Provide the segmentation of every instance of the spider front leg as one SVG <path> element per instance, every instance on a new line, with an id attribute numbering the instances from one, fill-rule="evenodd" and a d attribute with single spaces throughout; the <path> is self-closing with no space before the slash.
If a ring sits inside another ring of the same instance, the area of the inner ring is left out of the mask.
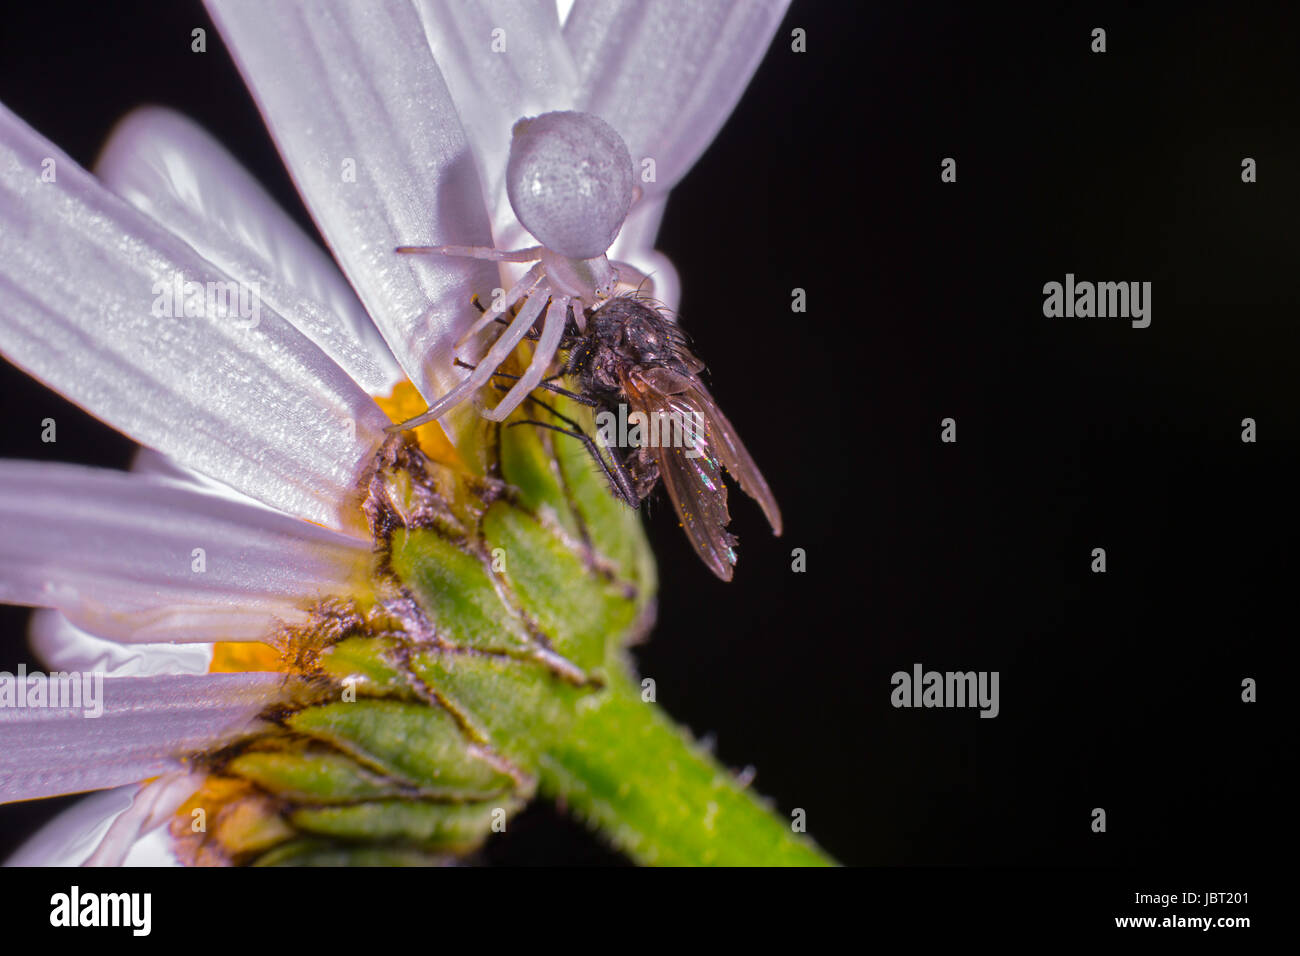
<path id="1" fill-rule="evenodd" d="M 519 293 L 519 297 L 527 296 L 527 301 L 507 328 L 492 346 L 470 375 L 432 405 L 426 412 L 407 421 L 388 427 L 389 432 L 404 431 L 437 419 L 453 407 L 470 396 L 489 381 L 497 368 L 510 354 L 531 328 L 549 299 L 549 293 L 537 291 L 545 284 L 544 277 L 539 276 L 532 285 L 523 292 Z M 480 319 L 480 323 L 493 313 L 490 309 Z"/>
<path id="2" fill-rule="evenodd" d="M 524 373 L 495 408 L 484 412 L 484 417 L 492 421 L 504 421 L 528 396 L 542 381 L 564 335 L 571 301 L 569 296 L 561 295 L 552 299 L 547 309 L 541 336 L 535 347 L 533 358 Z"/>
<path id="3" fill-rule="evenodd" d="M 554 379 L 563 377 L 563 372 L 544 379 L 537 387 L 547 390 L 584 405 L 594 408 L 600 406 L 597 401 L 553 384 Z M 507 378 L 515 381 L 519 380 L 520 376 L 498 371 L 493 373 L 493 377 Z M 464 362 L 457 358 L 454 364 L 472 371 L 477 367 Z M 506 390 L 507 386 L 498 386 L 497 387 Z"/>
<path id="4" fill-rule="evenodd" d="M 497 297 L 490 308 L 482 312 L 481 316 L 457 339 L 456 348 L 460 348 L 482 329 L 502 317 L 524 297 L 536 294 L 549 294 L 543 267 L 540 263 L 533 267 L 513 286 L 503 296 Z"/>
<path id="5" fill-rule="evenodd" d="M 411 254 L 427 254 L 495 261 L 522 262 L 536 261 L 541 257 L 542 247 L 538 246 L 515 250 L 501 250 L 491 247 L 447 245 L 433 246 L 405 245 L 396 248 L 396 253 Z"/>
<path id="6" fill-rule="evenodd" d="M 495 298 L 492 307 L 485 311 L 480 307 L 481 317 L 457 340 L 456 347 L 460 348 L 475 334 L 501 317 L 536 286 L 544 274 L 544 265 L 540 262 L 528 271 L 504 296 Z M 450 246 L 398 246 L 395 252 L 411 254 L 438 254 L 505 261 L 533 261 L 540 257 L 540 247 L 513 251 L 502 251 L 484 247 Z"/>
<path id="7" fill-rule="evenodd" d="M 401 246 L 396 249 L 401 253 L 423 253 L 517 262 L 540 260 L 506 295 L 497 299 L 457 341 L 458 348 L 500 317 L 524 297 L 539 298 L 545 307 L 556 285 L 550 274 L 555 272 L 559 278 L 559 295 L 550 303 L 532 359 L 523 376 L 495 408 L 484 412 L 484 417 L 492 421 L 504 421 L 542 380 L 565 334 L 570 304 L 576 301 L 581 308 L 608 290 L 602 287 L 589 288 L 590 275 L 606 276 L 613 273 L 606 262 L 603 270 L 584 263 L 567 261 L 541 247 L 511 251 L 465 246 Z M 433 406 L 444 411 L 466 394 L 467 380 Z M 586 283 L 580 282 L 576 288 L 563 281 L 571 275 L 580 275 Z M 579 317 L 575 321 L 580 329 L 584 323 Z M 564 267 L 557 268 L 557 261 L 564 261 Z"/>

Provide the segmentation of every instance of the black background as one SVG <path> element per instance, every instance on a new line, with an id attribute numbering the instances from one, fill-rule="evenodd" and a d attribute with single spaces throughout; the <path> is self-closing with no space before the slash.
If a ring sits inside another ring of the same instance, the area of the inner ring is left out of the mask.
<path id="1" fill-rule="evenodd" d="M 672 197 L 659 242 L 682 276 L 681 320 L 711 368 L 713 390 L 767 474 L 786 515 L 786 536 L 773 540 L 754 504 L 733 491 L 733 529 L 743 538 L 736 581 L 724 586 L 696 560 L 663 501 L 646 522 L 663 577 L 658 627 L 636 656 L 669 713 L 715 742 L 724 763 L 758 767 L 756 786 L 788 811 L 805 808 L 810 831 L 835 858 L 849 864 L 1246 864 L 1264 858 L 1272 829 L 1270 780 L 1285 752 L 1276 719 L 1278 648 L 1295 629 L 1289 598 L 1297 433 L 1297 175 L 1300 171 L 1297 23 L 1292 13 L 1179 5 L 1163 11 L 1045 9 L 1003 17 L 972 5 L 804 3 L 796 2 L 732 119 Z M 24 4 L 7 10 L 0 38 L 0 100 L 84 165 L 90 165 L 115 119 L 145 101 L 178 107 L 212 130 L 308 229 L 311 223 L 217 34 L 199 4 Z M 1 369 L 0 455 L 127 467 L 130 443 L 6 364 Z M 550 808 L 535 804 L 481 855 L 494 863 L 607 863 L 621 858 Z M 890 674 L 919 662 L 931 669 L 1000 671 L 1001 716 L 981 721 L 974 711 L 892 709 Z M 1152 327 L 1133 330 L 1125 320 L 1044 318 L 1042 286 L 1070 272 L 1080 279 L 1153 282 Z M 0 856 L 71 798 L 0 808 Z M 24 609 L 0 613 L 0 670 L 26 659 Z M 209 53 L 188 52 L 192 27 L 208 26 Z M 1261 703 L 1240 702 L 1242 678 L 1259 680 Z M 40 420 L 58 419 L 58 444 L 40 443 Z M 958 183 L 940 183 L 940 159 L 957 158 Z M 1090 573 L 1091 548 L 1107 548 L 1108 573 Z M 958 443 L 940 443 L 940 419 L 957 419 Z M 1091 29 L 1107 29 L 1108 52 L 1090 53 Z M 1239 441 L 1245 416 L 1258 421 L 1258 444 Z M 1091 808 L 1107 809 L 1108 832 L 1091 833 Z M 1259 182 L 1240 182 L 1244 156 L 1257 159 Z M 807 550 L 807 573 L 791 573 L 790 550 Z M 792 288 L 807 290 L 807 313 L 790 312 Z M 807 30 L 807 53 L 790 51 L 792 28 Z"/>

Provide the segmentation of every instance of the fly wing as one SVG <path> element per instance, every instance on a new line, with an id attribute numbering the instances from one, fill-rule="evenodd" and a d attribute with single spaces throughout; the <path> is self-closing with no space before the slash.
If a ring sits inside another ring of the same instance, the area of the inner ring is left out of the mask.
<path id="1" fill-rule="evenodd" d="M 715 574 L 724 581 L 731 581 L 736 557 L 735 548 L 736 538 L 725 529 L 730 520 L 727 504 L 727 492 L 718 462 L 706 453 L 694 458 L 687 458 L 685 448 L 657 447 L 654 451 L 663 481 L 689 539 L 698 555 Z"/>
<path id="2" fill-rule="evenodd" d="M 674 402 L 684 402 L 699 412 L 703 419 L 705 428 L 708 456 L 716 457 L 746 493 L 760 505 L 775 535 L 780 536 L 784 527 L 779 507 L 767 483 L 730 422 L 720 409 L 705 386 L 697 378 L 685 376 L 666 368 L 654 368 L 638 373 L 647 388 L 672 398 Z"/>
<path id="3" fill-rule="evenodd" d="M 659 472 L 688 539 L 701 559 L 722 580 L 731 581 L 736 557 L 736 538 L 725 529 L 730 520 L 727 504 L 727 490 L 721 474 L 722 467 L 707 445 L 695 448 L 674 447 L 661 443 L 650 448 L 659 467 Z M 691 398 L 685 394 L 669 395 L 658 390 L 638 372 L 624 378 L 623 384 L 630 403 L 647 415 L 664 414 L 679 416 L 679 421 L 694 421 L 703 412 L 693 407 Z"/>

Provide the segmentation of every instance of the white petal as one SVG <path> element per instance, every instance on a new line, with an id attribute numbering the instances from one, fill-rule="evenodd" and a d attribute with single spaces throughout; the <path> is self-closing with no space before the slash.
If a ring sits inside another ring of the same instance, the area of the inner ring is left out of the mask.
<path id="1" fill-rule="evenodd" d="M 5 861 L 5 866 L 80 866 L 101 843 L 113 821 L 131 807 L 133 798 L 140 788 L 140 784 L 132 784 L 91 795 L 78 801 L 47 823 L 20 846 L 18 850 Z"/>
<path id="2" fill-rule="evenodd" d="M 136 109 L 116 125 L 94 169 L 103 182 L 137 208 L 148 213 L 234 279 L 255 288 L 262 301 L 286 318 L 372 395 L 387 395 L 403 376 L 353 291 L 328 255 L 300 229 L 236 160 L 211 135 L 182 115 L 156 106 Z"/>
<path id="3" fill-rule="evenodd" d="M 149 217 L 129 206 L 4 108 L 0 106 L 0 354 L 122 432 L 252 496 L 320 524 L 364 534 L 364 523 L 352 495 L 388 420 L 371 398 L 312 343 L 268 307 L 262 306 L 255 325 L 218 303 L 205 318 L 154 317 L 161 295 L 179 277 L 195 283 L 230 283 L 229 278 Z M 57 181 L 42 182 L 42 172 L 52 169 Z"/>
<path id="4" fill-rule="evenodd" d="M 133 810 L 135 797 L 143 790 L 142 785 L 134 784 L 85 796 L 48 822 L 24 843 L 4 862 L 4 866 L 72 867 L 84 865 L 94 852 L 104 848 L 114 824 Z M 173 850 L 170 835 L 164 827 L 159 827 L 131 842 L 121 864 L 127 866 L 180 866 Z"/>
<path id="5" fill-rule="evenodd" d="M 85 708 L 0 707 L 0 803 L 119 786 L 181 769 L 183 757 L 219 745 L 246 728 L 260 711 L 280 698 L 283 675 L 272 673 L 109 678 L 102 680 L 102 715 L 91 718 Z"/>
<path id="6" fill-rule="evenodd" d="M 137 642 L 257 640 L 269 634 L 279 620 L 294 622 L 307 602 L 339 594 L 366 568 L 370 549 L 352 538 L 264 509 L 256 508 L 160 478 L 66 465 L 0 461 L 0 602 L 60 608 L 75 625 L 98 635 Z"/>
<path id="7" fill-rule="evenodd" d="M 626 262 L 640 270 L 642 274 L 651 277 L 654 289 L 646 288 L 646 293 L 651 294 L 674 312 L 678 309 L 681 295 L 680 279 L 671 261 L 664 255 L 654 250 L 654 243 L 664 211 L 667 194 L 644 197 L 634 205 L 608 254 L 611 260 Z"/>
<path id="8" fill-rule="evenodd" d="M 464 376 L 452 365 L 455 341 L 476 316 L 470 298 L 476 292 L 488 300 L 500 281 L 496 268 L 483 261 L 395 253 L 397 245 L 492 245 L 492 237 L 472 152 L 445 84 L 429 50 L 418 14 L 411 5 L 280 0 L 207 0 L 208 7 L 256 101 L 309 211 L 401 366 L 427 401 L 441 396 Z"/>
<path id="9" fill-rule="evenodd" d="M 600 115 L 623 135 L 638 171 L 644 158 L 655 159 L 657 181 L 641 185 L 650 196 L 666 192 L 691 168 L 730 115 L 762 58 L 788 6 L 788 0 L 639 0 L 635 2 L 576 0 L 563 30 L 580 73 L 580 91 L 575 108 Z"/>
<path id="10" fill-rule="evenodd" d="M 194 470 L 151 448 L 139 447 L 133 458 L 130 471 L 137 473 L 151 475 L 190 485 L 199 490 L 229 498 L 240 503 L 261 508 L 278 513 L 283 512 L 238 491 L 226 484 Z"/>
<path id="11" fill-rule="evenodd" d="M 126 856 L 121 865 L 127 867 L 181 867 L 181 862 L 175 854 L 171 835 L 166 827 L 159 827 L 138 839 L 130 846 Z"/>
<path id="12" fill-rule="evenodd" d="M 561 30 L 554 3 L 543 0 L 489 0 L 477 4 L 458 0 L 422 0 L 417 5 L 430 48 L 459 112 L 462 124 L 471 141 L 486 205 L 492 215 L 494 238 L 501 249 L 523 238 L 505 192 L 505 175 L 513 125 L 518 119 L 551 111 L 571 109 L 579 77 Z"/>
<path id="13" fill-rule="evenodd" d="M 46 672 L 102 672 L 106 677 L 149 676 L 169 674 L 203 674 L 208 672 L 213 654 L 212 645 L 203 643 L 123 643 L 95 636 L 75 626 L 59 610 L 41 609 L 33 613 L 28 644 Z"/>
<path id="14" fill-rule="evenodd" d="M 134 795 L 131 806 L 124 812 L 117 815 L 94 852 L 83 864 L 87 866 L 122 866 L 137 842 L 150 834 L 164 832 L 163 827 L 177 811 L 201 786 L 204 778 L 203 774 L 177 771 L 147 783 Z"/>

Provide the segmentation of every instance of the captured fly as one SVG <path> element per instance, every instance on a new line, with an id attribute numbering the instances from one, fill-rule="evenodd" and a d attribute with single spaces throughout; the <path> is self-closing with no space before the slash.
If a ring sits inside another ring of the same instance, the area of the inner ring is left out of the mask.
<path id="1" fill-rule="evenodd" d="M 730 520 L 723 469 L 760 505 L 776 536 L 782 533 L 782 519 L 772 492 L 731 424 L 698 376 L 705 369 L 674 322 L 635 295 L 614 297 L 587 316 L 585 333 L 569 318 L 558 350 L 568 353 L 561 376 L 577 382 L 576 394 L 546 382 L 541 386 L 594 408 L 607 458 L 578 424 L 540 401 L 534 400 L 568 427 L 535 420 L 511 424 L 533 424 L 580 438 L 603 470 L 615 496 L 636 509 L 661 478 L 686 533 L 697 554 L 720 579 L 732 580 L 736 540 L 726 529 Z M 631 440 L 611 440 L 618 422 L 617 435 Z"/>

